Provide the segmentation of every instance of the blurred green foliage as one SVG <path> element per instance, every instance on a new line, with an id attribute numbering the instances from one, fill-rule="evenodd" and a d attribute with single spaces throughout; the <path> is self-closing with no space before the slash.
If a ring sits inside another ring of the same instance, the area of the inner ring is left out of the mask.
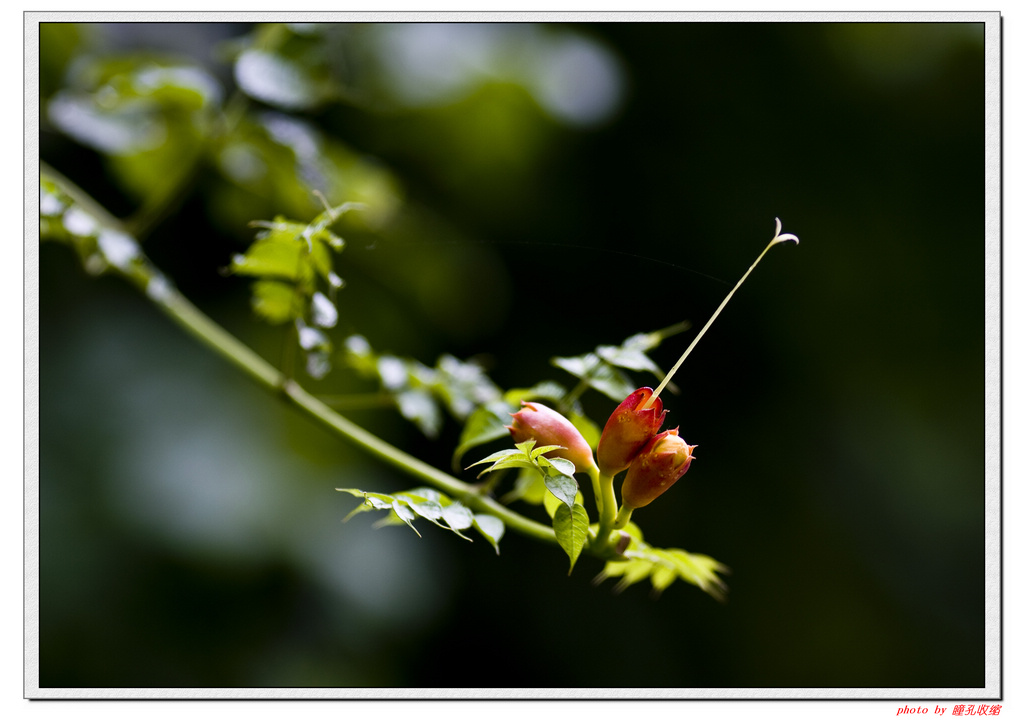
<path id="1" fill-rule="evenodd" d="M 701 453 L 686 477 L 639 516 L 646 542 L 704 550 L 733 568 L 728 604 L 675 586 L 653 602 L 641 584 L 617 596 L 589 584 L 599 565 L 583 556 L 568 580 L 562 555 L 508 533 L 496 559 L 488 543 L 462 543 L 428 526 L 415 535 L 351 520 L 340 487 L 387 493 L 409 482 L 342 445 L 247 384 L 115 280 L 86 276 L 68 249 L 46 243 L 40 250 L 40 669 L 42 686 L 396 686 L 661 687 L 959 687 L 984 685 L 984 38 L 980 25 L 919 23 L 337 24 L 118 24 L 40 26 L 41 158 L 124 218 L 149 255 L 187 295 L 266 358 L 280 359 L 286 330 L 256 322 L 248 279 L 226 272 L 253 240 L 249 220 L 279 216 L 310 220 L 329 203 L 362 202 L 334 229 L 347 245 L 330 269 L 344 279 L 331 338 L 335 372 L 307 383 L 320 395 L 370 398 L 386 386 L 382 359 L 395 358 L 409 374 L 404 388 L 487 433 L 500 421 L 500 405 L 529 397 L 560 398 L 589 362 L 612 380 L 669 366 L 693 336 L 687 333 L 641 349 L 646 361 L 607 344 L 687 320 L 701 325 L 768 239 L 776 215 L 803 243 L 769 255 L 676 377 L 679 394 L 665 396 L 670 421 Z M 450 467 L 452 450 L 476 451 L 453 423 L 426 423 L 431 411 L 404 414 L 370 404 L 345 413 L 438 468 Z M 579 629 L 628 622 L 631 664 L 608 663 L 598 635 L 575 634 L 578 664 L 565 664 L 558 650 L 565 619 L 550 608 L 572 608 Z M 430 384 L 457 357 L 457 371 L 484 371 L 506 395 L 440 397 Z M 500 630 L 503 649 L 486 664 L 465 664 L 466 635 L 486 627 Z M 601 425 L 615 401 L 590 392 L 578 410 Z M 361 374 L 342 338 L 366 338 L 375 363 Z M 526 476 L 497 490 L 510 498 L 543 500 Z M 644 569 L 614 569 L 625 587 Z"/>

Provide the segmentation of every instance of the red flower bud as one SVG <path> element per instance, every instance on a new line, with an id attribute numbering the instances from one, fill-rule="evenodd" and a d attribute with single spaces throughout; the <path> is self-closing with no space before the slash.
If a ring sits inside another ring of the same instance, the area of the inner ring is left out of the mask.
<path id="1" fill-rule="evenodd" d="M 531 439 L 537 440 L 537 446 L 552 445 L 564 446 L 564 450 L 553 451 L 546 455 L 568 459 L 573 463 L 577 471 L 586 471 L 595 466 L 591 448 L 573 424 L 559 413 L 539 403 L 523 401 L 522 410 L 512 415 L 513 422 L 512 426 L 507 426 L 515 442 L 519 443 Z"/>
<path id="2" fill-rule="evenodd" d="M 693 458 L 692 453 L 696 446 L 691 446 L 678 436 L 678 428 L 663 432 L 650 439 L 633 461 L 622 484 L 622 497 L 624 504 L 636 509 L 646 506 L 663 493 L 681 477 L 686 473 Z"/>
<path id="3" fill-rule="evenodd" d="M 642 407 L 653 394 L 652 388 L 644 387 L 633 392 L 612 412 L 604 428 L 597 450 L 597 457 L 602 473 L 613 476 L 630 465 L 645 443 L 657 434 L 665 418 L 662 401 L 658 398 L 647 408 Z"/>

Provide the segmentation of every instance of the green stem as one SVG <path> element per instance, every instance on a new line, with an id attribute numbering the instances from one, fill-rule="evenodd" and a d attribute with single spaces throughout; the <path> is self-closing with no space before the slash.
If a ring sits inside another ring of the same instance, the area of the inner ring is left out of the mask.
<path id="1" fill-rule="evenodd" d="M 631 515 L 634 509 L 624 502 L 621 508 L 615 518 L 613 526 L 614 529 L 619 530 L 625 527 L 630 520 Z"/>
<path id="2" fill-rule="evenodd" d="M 613 484 L 613 476 L 602 473 L 600 477 L 601 488 L 600 524 L 603 530 L 610 528 L 617 512 L 617 507 Z"/>
<path id="3" fill-rule="evenodd" d="M 654 392 L 639 410 L 652 407 L 655 401 L 671 380 L 682 364 L 716 319 L 743 283 L 770 249 L 778 243 L 792 240 L 798 243 L 798 239 L 791 234 L 778 235 L 782 225 L 776 217 L 776 234 L 723 300 L 707 322 L 663 379 Z"/>
<path id="4" fill-rule="evenodd" d="M 395 407 L 395 401 L 392 395 L 382 392 L 373 392 L 371 393 L 358 393 L 339 395 L 320 395 L 319 399 L 334 410 L 362 410 L 389 407 Z"/>
<path id="5" fill-rule="evenodd" d="M 602 500 L 603 496 L 601 484 L 601 477 L 599 469 L 595 466 L 592 466 L 587 472 L 587 473 L 591 479 L 595 498 L 595 503 L 600 513 L 602 506 Z"/>

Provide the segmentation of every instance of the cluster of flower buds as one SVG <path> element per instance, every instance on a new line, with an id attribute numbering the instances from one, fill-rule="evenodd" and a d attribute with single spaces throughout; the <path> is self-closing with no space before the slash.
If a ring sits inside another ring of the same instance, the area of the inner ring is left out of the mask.
<path id="1" fill-rule="evenodd" d="M 604 474 L 613 475 L 628 467 L 629 471 L 623 483 L 622 496 L 623 503 L 632 508 L 644 507 L 659 496 L 686 473 L 693 458 L 692 451 L 697 446 L 691 446 L 678 436 L 678 428 L 659 433 L 666 415 L 660 398 L 651 399 L 654 393 L 651 388 L 645 387 L 632 392 L 611 414 L 602 433 L 597 452 L 598 463 Z"/>
<path id="2" fill-rule="evenodd" d="M 696 446 L 688 445 L 678 434 L 678 428 L 658 433 L 667 414 L 659 397 L 652 400 L 653 390 L 646 386 L 633 392 L 616 408 L 607 421 L 597 448 L 597 464 L 589 445 L 571 422 L 556 411 L 539 403 L 522 402 L 523 409 L 512 415 L 513 425 L 506 426 L 517 443 L 533 439 L 540 445 L 562 446 L 561 450 L 551 451 L 550 456 L 565 458 L 572 461 L 578 471 L 588 472 L 598 466 L 604 475 L 613 476 L 625 469 L 629 469 L 622 486 L 622 501 L 630 508 L 644 507 L 659 496 L 688 471 Z"/>
<path id="3" fill-rule="evenodd" d="M 562 450 L 553 451 L 547 455 L 568 459 L 573 463 L 577 471 L 586 472 L 596 466 L 590 446 L 572 423 L 558 412 L 539 403 L 523 401 L 521 410 L 512 415 L 513 424 L 507 427 L 515 442 L 520 443 L 534 438 L 540 446 L 549 445 L 562 446 Z"/>

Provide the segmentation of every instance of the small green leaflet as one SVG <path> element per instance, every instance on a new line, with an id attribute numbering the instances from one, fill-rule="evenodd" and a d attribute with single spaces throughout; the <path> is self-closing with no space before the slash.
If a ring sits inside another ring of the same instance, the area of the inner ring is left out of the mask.
<path id="1" fill-rule="evenodd" d="M 466 506 L 433 489 L 420 488 L 391 495 L 348 488 L 335 489 L 363 499 L 362 503 L 346 516 L 345 521 L 362 512 L 376 510 L 390 512 L 374 526 L 404 523 L 421 536 L 413 523 L 419 516 L 467 540 L 472 540 L 461 532 L 472 527 L 494 547 L 495 552 L 499 553 L 498 543 L 504 535 L 505 527 L 501 519 L 489 514 L 475 514 Z"/>
<path id="2" fill-rule="evenodd" d="M 568 507 L 572 507 L 578 491 L 578 485 L 573 476 L 575 468 L 570 460 L 555 458 L 549 459 L 541 457 L 537 459 L 538 467 L 542 472 L 546 488 L 557 498 Z"/>
<path id="3" fill-rule="evenodd" d="M 271 323 L 294 323 L 299 344 L 306 357 L 307 374 L 316 379 L 324 377 L 331 368 L 332 346 L 327 337 L 314 328 L 333 328 L 338 322 L 338 312 L 334 302 L 335 292 L 344 285 L 342 279 L 333 272 L 331 250 L 340 251 L 345 243 L 328 228 L 347 211 L 361 206 L 356 203 L 347 203 L 334 208 L 328 208 L 309 223 L 301 223 L 278 216 L 271 221 L 254 221 L 249 225 L 260 228 L 253 243 L 245 252 L 234 256 L 229 267 L 231 272 L 255 278 L 252 288 L 252 306 L 257 315 Z M 318 290 L 318 280 L 326 285 L 327 294 Z"/>
<path id="4" fill-rule="evenodd" d="M 582 505 L 575 503 L 570 507 L 566 505 L 559 505 L 553 519 L 553 526 L 557 541 L 570 558 L 570 575 L 579 556 L 587 542 L 589 522 L 586 510 Z"/>
<path id="5" fill-rule="evenodd" d="M 491 543 L 494 548 L 496 553 L 500 554 L 498 543 L 504 534 L 505 530 L 504 522 L 498 517 L 487 514 L 475 514 L 473 520 L 473 527 Z"/>

